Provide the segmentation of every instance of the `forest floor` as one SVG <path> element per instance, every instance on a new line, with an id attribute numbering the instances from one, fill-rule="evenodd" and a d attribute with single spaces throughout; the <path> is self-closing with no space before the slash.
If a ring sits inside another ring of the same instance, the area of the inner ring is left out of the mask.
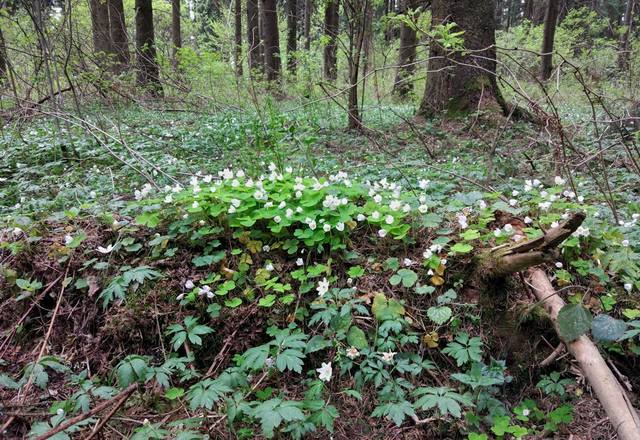
<path id="1" fill-rule="evenodd" d="M 260 118 L 230 112 L 211 115 L 127 109 L 68 126 L 42 120 L 2 130 L 0 143 L 0 319 L 0 437 L 35 438 L 73 421 L 52 439 L 86 438 L 92 430 L 104 438 L 321 438 L 348 439 L 440 438 L 444 439 L 537 438 L 613 439 L 616 433 L 575 362 L 567 353 L 548 361 L 560 341 L 524 276 L 516 275 L 479 287 L 473 278 L 480 250 L 536 238 L 578 210 L 588 214 L 584 224 L 543 268 L 567 303 L 580 305 L 590 316 L 606 314 L 624 325 L 625 334 L 599 342 L 601 351 L 636 404 L 640 387 L 640 296 L 640 187 L 627 159 L 613 153 L 605 158 L 608 192 L 602 192 L 600 170 L 574 170 L 561 178 L 553 172 L 553 155 L 540 128 L 492 117 L 429 122 L 412 118 L 407 107 L 391 107 L 374 112 L 367 133 L 346 132 L 340 114 L 320 109 L 288 113 L 272 111 Z M 103 410 L 82 418 L 103 402 L 112 402 Z"/>

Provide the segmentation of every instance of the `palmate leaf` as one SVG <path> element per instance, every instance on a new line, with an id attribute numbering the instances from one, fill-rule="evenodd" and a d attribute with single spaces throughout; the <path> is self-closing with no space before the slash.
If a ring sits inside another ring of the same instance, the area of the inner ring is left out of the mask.
<path id="1" fill-rule="evenodd" d="M 254 408 L 251 412 L 251 416 L 260 420 L 262 432 L 268 438 L 272 438 L 274 434 L 274 430 L 284 421 L 289 422 L 304 419 L 304 415 L 301 410 L 302 402 L 294 401 L 286 401 L 279 398 L 274 398 L 261 403 Z"/>
<path id="2" fill-rule="evenodd" d="M 146 380 L 152 371 L 148 365 L 148 361 L 147 358 L 139 355 L 129 355 L 122 360 L 116 367 L 116 373 L 120 387 L 125 387 L 137 381 L 142 381 Z"/>
<path id="3" fill-rule="evenodd" d="M 303 360 L 305 356 L 303 352 L 299 350 L 293 349 L 285 349 L 276 356 L 276 366 L 279 371 L 292 370 L 298 373 L 302 373 Z"/>
<path id="4" fill-rule="evenodd" d="M 377 417 L 388 417 L 395 422 L 397 426 L 401 425 L 407 416 L 414 416 L 415 412 L 413 406 L 407 400 L 401 400 L 403 401 L 385 403 L 376 407 L 372 413 L 372 416 Z"/>
<path id="5" fill-rule="evenodd" d="M 449 414 L 459 419 L 462 416 L 461 405 L 468 407 L 474 406 L 470 399 L 456 392 L 452 389 L 447 387 L 423 387 L 416 389 L 413 393 L 414 396 L 420 396 L 413 405 L 425 411 L 436 408 L 443 417 Z"/>
<path id="6" fill-rule="evenodd" d="M 219 380 L 207 379 L 197 383 L 190 387 L 187 396 L 191 410 L 195 410 L 198 408 L 204 408 L 211 410 L 214 404 L 221 399 L 224 395 L 232 392 L 232 389 Z"/>
<path id="7" fill-rule="evenodd" d="M 264 367 L 267 358 L 269 353 L 269 344 L 265 344 L 260 346 L 251 348 L 246 351 L 242 356 L 244 360 L 242 364 L 242 367 L 247 369 L 254 370 L 260 369 Z"/>
<path id="8" fill-rule="evenodd" d="M 477 337 L 470 338 L 468 334 L 463 332 L 456 336 L 455 341 L 451 342 L 447 346 L 442 352 L 455 358 L 458 366 L 462 366 L 463 365 L 471 360 L 477 361 L 481 361 L 482 349 L 482 341 Z"/>

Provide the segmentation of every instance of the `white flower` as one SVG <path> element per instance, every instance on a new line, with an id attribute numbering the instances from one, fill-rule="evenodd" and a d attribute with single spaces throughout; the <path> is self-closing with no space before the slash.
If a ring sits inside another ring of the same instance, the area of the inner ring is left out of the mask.
<path id="1" fill-rule="evenodd" d="M 73 237 L 71 235 L 67 234 L 66 236 L 65 234 L 65 245 L 68 245 L 72 243 L 73 241 Z"/>
<path id="2" fill-rule="evenodd" d="M 399 210 L 402 205 L 402 202 L 399 200 L 392 200 L 389 205 L 389 206 L 391 210 L 395 211 Z"/>
<path id="3" fill-rule="evenodd" d="M 579 203 L 583 203 L 584 201 L 584 196 L 581 195 L 577 197 L 577 199 Z"/>
<path id="4" fill-rule="evenodd" d="M 428 259 L 432 257 L 433 253 L 430 249 L 428 249 L 423 252 L 423 257 L 426 259 Z"/>
<path id="5" fill-rule="evenodd" d="M 379 237 L 382 238 L 386 237 L 387 233 L 387 231 L 383 229 L 380 229 L 378 232 Z"/>
<path id="6" fill-rule="evenodd" d="M 466 215 L 462 214 L 458 214 L 457 219 L 458 222 L 461 228 L 464 229 L 468 228 L 468 220 Z"/>
<path id="7" fill-rule="evenodd" d="M 106 248 L 101 246 L 99 246 L 97 247 L 97 251 L 103 254 L 107 254 L 111 252 L 113 250 L 114 246 L 111 244 L 109 244 Z"/>
<path id="8" fill-rule="evenodd" d="M 394 356 L 398 353 L 390 351 L 389 352 L 385 352 L 381 353 L 382 355 L 382 360 L 386 362 L 392 362 L 394 358 Z"/>
<path id="9" fill-rule="evenodd" d="M 279 205 L 278 206 L 279 209 L 284 209 L 286 207 L 286 203 L 285 201 L 281 201 Z"/>
<path id="10" fill-rule="evenodd" d="M 235 207 L 238 208 L 240 206 L 241 202 L 240 200 L 233 198 L 235 199 L 231 199 L 230 203 Z"/>
<path id="11" fill-rule="evenodd" d="M 414 264 L 413 260 L 412 260 L 408 258 L 404 258 L 403 263 L 404 266 L 410 266 Z"/>
<path id="12" fill-rule="evenodd" d="M 551 223 L 550 227 L 553 229 L 553 228 L 557 228 L 559 226 L 559 222 L 555 221 Z"/>
<path id="13" fill-rule="evenodd" d="M 329 288 L 329 283 L 325 277 L 323 280 L 319 281 L 317 286 L 316 289 L 318 293 L 318 296 L 323 297 L 327 292 Z"/>
<path id="14" fill-rule="evenodd" d="M 590 235 L 590 229 L 582 226 L 579 226 L 573 234 L 574 236 L 578 237 L 582 236 L 587 237 Z"/>
<path id="15" fill-rule="evenodd" d="M 515 190 L 512 191 L 512 196 L 515 197 L 519 195 L 519 191 Z"/>
<path id="16" fill-rule="evenodd" d="M 373 211 L 371 215 L 371 218 L 374 220 L 378 220 L 380 217 L 380 213 L 377 211 Z"/>
<path id="17" fill-rule="evenodd" d="M 272 368 L 275 363 L 273 358 L 271 357 L 269 357 L 265 359 L 265 366 L 268 368 Z"/>
<path id="18" fill-rule="evenodd" d="M 418 183 L 420 189 L 425 190 L 426 190 L 430 182 L 429 180 L 421 179 Z"/>
<path id="19" fill-rule="evenodd" d="M 236 207 L 232 205 L 231 205 L 228 210 L 227 212 L 230 214 L 232 214 L 236 212 Z"/>
<path id="20" fill-rule="evenodd" d="M 195 209 L 199 207 L 199 205 L 197 201 L 194 201 L 192 204 L 192 208 Z"/>
<path id="21" fill-rule="evenodd" d="M 324 233 L 325 232 L 329 232 L 331 229 L 331 225 L 330 225 L 326 223 L 323 226 Z"/>
<path id="22" fill-rule="evenodd" d="M 337 231 L 344 231 L 345 227 L 345 224 L 342 222 L 338 222 L 335 227 Z"/>
<path id="23" fill-rule="evenodd" d="M 304 262 L 302 258 L 297 258 L 296 263 L 297 266 L 303 266 Z"/>
<path id="24" fill-rule="evenodd" d="M 275 223 L 280 223 L 282 219 L 281 216 L 277 215 L 273 218 L 273 219 Z"/>
<path id="25" fill-rule="evenodd" d="M 502 234 L 502 230 L 498 228 L 497 227 L 494 231 L 494 236 L 496 237 L 500 237 Z"/>
<path id="26" fill-rule="evenodd" d="M 89 195 L 91 198 L 95 198 L 97 196 L 96 191 L 90 191 Z"/>
<path id="27" fill-rule="evenodd" d="M 308 225 L 311 230 L 315 230 L 317 226 L 316 222 L 315 220 L 311 220 L 308 224 Z"/>
<path id="28" fill-rule="evenodd" d="M 627 292 L 631 292 L 631 291 L 633 287 L 631 283 L 626 283 L 624 284 L 624 288 Z"/>
<path id="29" fill-rule="evenodd" d="M 354 359 L 360 355 L 359 351 L 353 346 L 346 350 L 346 354 L 350 359 Z"/>
<path id="30" fill-rule="evenodd" d="M 183 293 L 179 293 L 181 294 L 177 295 L 176 299 L 177 301 L 181 301 L 185 296 L 185 294 Z"/>
<path id="31" fill-rule="evenodd" d="M 56 411 L 56 414 L 59 416 L 64 415 L 64 409 L 60 408 L 59 407 Z"/>
<path id="32" fill-rule="evenodd" d="M 164 203 L 172 203 L 173 201 L 172 195 L 171 194 L 167 194 L 169 195 L 166 195 L 164 199 Z"/>
<path id="33" fill-rule="evenodd" d="M 418 206 L 418 211 L 423 214 L 427 212 L 428 211 L 428 207 L 426 205 L 422 204 Z"/>
<path id="34" fill-rule="evenodd" d="M 526 216 L 524 219 L 524 221 L 526 224 L 530 224 L 534 222 L 533 221 L 530 217 Z"/>
<path id="35" fill-rule="evenodd" d="M 324 363 L 321 364 L 321 368 L 316 369 L 319 375 L 319 379 L 326 382 L 330 381 L 332 376 L 332 369 L 331 362 L 327 363 L 322 362 Z"/>
<path id="36" fill-rule="evenodd" d="M 538 204 L 538 207 L 545 211 L 549 209 L 551 205 L 551 202 L 542 202 Z"/>
<path id="37" fill-rule="evenodd" d="M 294 212 L 293 211 L 292 209 L 288 208 L 286 211 L 285 215 L 287 218 L 291 218 L 292 217 Z"/>
<path id="38" fill-rule="evenodd" d="M 380 203 L 382 200 L 382 196 L 378 194 L 376 194 L 373 198 L 376 203 Z"/>
<path id="39" fill-rule="evenodd" d="M 198 295 L 201 296 L 206 295 L 208 296 L 210 292 L 211 294 L 211 290 L 210 286 L 206 285 L 204 286 L 199 288 Z"/>
<path id="40" fill-rule="evenodd" d="M 366 216 L 363 214 L 361 213 L 357 215 L 357 221 L 361 221 L 359 222 L 366 220 Z"/>
<path id="41" fill-rule="evenodd" d="M 513 231 L 513 226 L 511 224 L 507 223 L 508 224 L 505 224 L 503 228 L 505 232 L 509 233 Z"/>
<path id="42" fill-rule="evenodd" d="M 187 280 L 184 285 L 185 288 L 189 290 L 193 289 L 195 286 L 192 280 Z"/>
<path id="43" fill-rule="evenodd" d="M 509 205 L 513 207 L 517 205 L 518 201 L 515 199 L 510 199 L 509 201 Z"/>
<path id="44" fill-rule="evenodd" d="M 269 245 L 264 245 L 262 248 L 263 252 L 269 252 L 271 249 Z"/>
<path id="45" fill-rule="evenodd" d="M 555 264 L 556 268 L 562 269 L 561 268 L 563 267 L 563 263 L 561 262 L 556 262 Z"/>
<path id="46" fill-rule="evenodd" d="M 479 199 L 478 204 L 481 210 L 482 208 L 483 210 L 487 208 L 487 205 L 485 201 L 484 200 L 480 200 Z"/>
<path id="47" fill-rule="evenodd" d="M 394 220 L 393 216 L 389 215 L 388 214 L 385 218 L 385 223 L 390 224 L 391 224 L 395 221 Z"/>
<path id="48" fill-rule="evenodd" d="M 555 176 L 554 181 L 555 184 L 558 185 L 562 185 L 566 182 L 565 181 L 562 177 L 558 176 Z"/>
<path id="49" fill-rule="evenodd" d="M 621 245 L 624 247 L 628 247 L 629 245 L 629 240 L 625 239 L 623 241 L 622 239 Z"/>
<path id="50" fill-rule="evenodd" d="M 529 415 L 530 414 L 530 410 L 525 408 L 522 412 L 523 416 L 525 416 L 525 417 Z"/>
<path id="51" fill-rule="evenodd" d="M 274 269 L 274 267 L 272 263 L 270 262 L 265 265 L 265 269 L 270 272 L 272 272 Z"/>
<path id="52" fill-rule="evenodd" d="M 514 234 L 511 238 L 514 242 L 518 242 L 522 240 L 525 237 L 522 235 L 518 234 Z"/>

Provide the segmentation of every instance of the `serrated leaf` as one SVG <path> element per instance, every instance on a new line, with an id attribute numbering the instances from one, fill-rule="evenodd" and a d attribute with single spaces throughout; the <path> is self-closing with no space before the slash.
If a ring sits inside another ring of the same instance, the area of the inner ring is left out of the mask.
<path id="1" fill-rule="evenodd" d="M 430 307 L 427 311 L 427 315 L 435 324 L 441 325 L 445 323 L 450 319 L 452 315 L 452 311 L 449 307 L 445 306 L 439 307 Z"/>
<path id="2" fill-rule="evenodd" d="M 590 313 L 586 308 L 579 304 L 566 304 L 560 311 L 557 318 L 559 335 L 565 341 L 570 342 L 577 339 L 590 330 L 592 318 Z"/>
<path id="3" fill-rule="evenodd" d="M 597 341 L 610 342 L 616 341 L 622 338 L 628 327 L 624 321 L 616 319 L 606 314 L 600 314 L 593 319 L 591 323 L 591 331 L 594 337 Z"/>

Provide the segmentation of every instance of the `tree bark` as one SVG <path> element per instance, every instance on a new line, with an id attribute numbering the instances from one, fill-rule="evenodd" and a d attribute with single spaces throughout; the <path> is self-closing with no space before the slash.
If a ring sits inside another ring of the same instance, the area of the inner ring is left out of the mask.
<path id="1" fill-rule="evenodd" d="M 298 19 L 297 14 L 297 0 L 287 0 L 287 9 L 288 7 L 287 16 L 287 67 L 290 74 L 295 76 L 297 65 L 296 53 L 297 51 L 297 23 Z"/>
<path id="2" fill-rule="evenodd" d="M 369 0 L 344 0 L 344 11 L 347 19 L 349 43 L 348 54 L 347 60 L 348 64 L 349 86 L 348 91 L 348 104 L 347 108 L 348 112 L 348 129 L 360 130 L 363 128 L 358 101 L 358 86 L 360 63 L 363 50 L 365 31 L 366 10 L 368 6 Z"/>
<path id="3" fill-rule="evenodd" d="M 328 41 L 324 49 L 323 63 L 324 77 L 330 81 L 335 81 L 337 78 L 337 37 L 339 30 L 339 0 L 329 0 L 325 5 L 324 31 Z"/>
<path id="4" fill-rule="evenodd" d="M 363 76 L 366 76 L 369 70 L 370 61 L 373 43 L 373 32 L 372 28 L 373 14 L 374 11 L 372 1 L 370 0 L 366 2 L 364 15 L 363 44 L 363 64 L 362 68 Z"/>
<path id="5" fill-rule="evenodd" d="M 559 0 L 548 0 L 545 14 L 541 62 L 541 78 L 544 82 L 550 78 L 553 68 L 552 61 L 553 57 L 554 41 L 559 9 Z"/>
<path id="6" fill-rule="evenodd" d="M 113 47 L 111 43 L 109 13 L 108 5 L 106 0 L 90 0 L 90 11 L 92 26 L 92 33 L 94 50 L 96 54 L 100 64 L 107 64 L 105 62 L 112 53 L 113 55 Z"/>
<path id="7" fill-rule="evenodd" d="M 484 107 L 500 107 L 505 111 L 506 105 L 497 84 L 496 75 L 495 24 L 495 1 L 457 0 L 433 0 L 432 5 L 433 24 L 454 22 L 460 30 L 464 30 L 464 46 L 469 54 L 451 53 L 436 42 L 431 42 L 427 82 L 424 95 L 418 113 L 430 117 L 440 112 L 444 112 L 449 115 L 457 115 Z"/>
<path id="8" fill-rule="evenodd" d="M 178 54 L 179 49 L 182 47 L 181 32 L 181 21 L 180 0 L 171 0 L 172 8 L 172 24 L 171 28 L 172 38 L 172 60 L 174 69 L 178 69 L 179 65 Z"/>
<path id="9" fill-rule="evenodd" d="M 108 0 L 109 17 L 110 25 L 110 33 L 111 39 L 118 64 L 118 70 L 122 70 L 129 64 L 130 60 L 128 42 L 128 38 L 123 5 L 123 0 Z"/>
<path id="10" fill-rule="evenodd" d="M 2 85 L 5 81 L 8 76 L 7 71 L 7 56 L 5 43 L 1 28 L 0 28 L 0 85 Z"/>
<path id="11" fill-rule="evenodd" d="M 271 82 L 275 82 L 279 80 L 281 71 L 281 66 L 279 42 L 278 17 L 277 14 L 277 4 L 276 0 L 261 0 L 263 7 L 264 31 L 264 43 L 265 67 L 267 80 Z"/>
<path id="12" fill-rule="evenodd" d="M 413 88 L 413 83 L 409 80 L 415 71 L 415 65 L 417 40 L 417 36 L 415 28 L 405 23 L 402 23 L 400 33 L 400 45 L 398 55 L 398 66 L 393 88 L 393 93 L 400 97 L 405 97 Z M 407 10 L 405 13 L 414 9 L 417 4 L 417 0 L 406 0 L 405 3 Z"/>
<path id="13" fill-rule="evenodd" d="M 305 0 L 304 28 L 304 41 L 305 39 L 304 45 L 305 51 L 310 52 L 311 36 L 311 32 L 310 34 L 311 26 L 311 19 L 313 12 L 313 0 Z"/>
<path id="14" fill-rule="evenodd" d="M 250 74 L 262 70 L 263 60 L 261 50 L 259 19 L 259 8 L 257 0 L 247 0 L 246 6 L 247 18 L 247 28 L 248 62 Z"/>
<path id="15" fill-rule="evenodd" d="M 630 40 L 631 30 L 633 23 L 633 19 L 635 7 L 635 0 L 627 0 L 626 8 L 624 18 L 624 23 L 625 29 L 620 38 L 618 61 L 618 65 L 619 69 L 625 71 L 629 69 L 630 47 Z"/>
<path id="16" fill-rule="evenodd" d="M 234 0 L 234 28 L 235 32 L 234 37 L 234 57 L 235 71 L 237 76 L 241 77 L 243 73 L 242 58 L 242 0 Z"/>
<path id="17" fill-rule="evenodd" d="M 136 41 L 137 59 L 138 68 L 137 77 L 137 84 L 153 97 L 159 97 L 163 95 L 163 91 L 159 76 L 159 68 L 156 59 L 156 51 L 153 18 L 152 0 L 135 0 Z"/>

